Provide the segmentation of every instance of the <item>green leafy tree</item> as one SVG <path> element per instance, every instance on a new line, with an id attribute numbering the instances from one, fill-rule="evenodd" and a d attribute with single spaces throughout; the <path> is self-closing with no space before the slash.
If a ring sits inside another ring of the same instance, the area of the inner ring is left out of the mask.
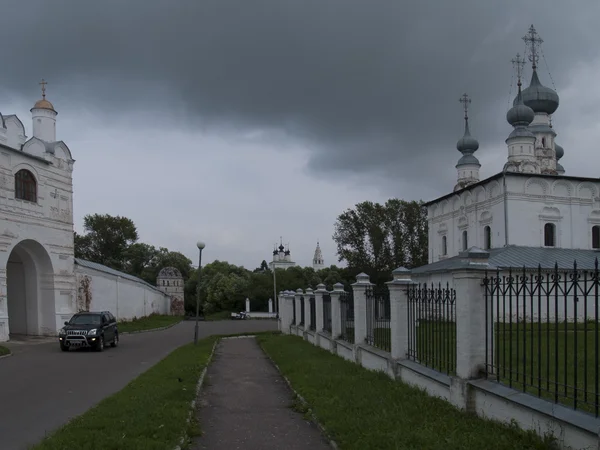
<path id="1" fill-rule="evenodd" d="M 136 227 L 132 220 L 121 216 L 113 216 L 106 214 L 94 214 L 84 216 L 84 235 L 75 235 L 75 256 L 96 262 L 118 270 L 124 270 L 126 263 L 126 252 L 129 247 L 138 240 L 138 235 Z"/>
<path id="2" fill-rule="evenodd" d="M 390 199 L 384 205 L 367 201 L 357 204 L 354 209 L 349 209 L 340 214 L 336 220 L 333 238 L 337 245 L 338 260 L 347 262 L 349 273 L 367 272 L 376 283 L 390 280 L 391 271 L 400 266 L 417 267 L 427 263 L 427 251 L 428 239 L 426 210 L 421 202 Z"/>

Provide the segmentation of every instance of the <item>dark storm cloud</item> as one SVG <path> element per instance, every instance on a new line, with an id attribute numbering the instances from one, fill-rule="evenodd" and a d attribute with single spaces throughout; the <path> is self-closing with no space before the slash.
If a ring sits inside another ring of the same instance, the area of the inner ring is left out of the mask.
<path id="1" fill-rule="evenodd" d="M 463 131 L 458 97 L 466 90 L 472 97 L 472 126 L 481 143 L 481 152 L 488 146 L 501 144 L 509 132 L 504 120 L 511 74 L 510 59 L 525 47 L 521 39 L 532 22 L 546 42 L 543 47 L 558 89 L 567 82 L 568 68 L 576 61 L 596 56 L 598 2 L 579 0 L 576 7 L 565 1 L 492 1 L 470 0 L 405 2 L 398 0 L 184 0 L 170 1 L 139 0 L 94 2 L 31 0 L 2 4 L 0 86 L 31 97 L 39 77 L 50 79 L 53 95 L 101 107 L 107 112 L 147 109 L 168 117 L 171 108 L 184 106 L 195 124 L 249 128 L 282 129 L 314 151 L 309 168 L 318 171 L 377 171 L 397 177 L 401 175 L 407 179 L 422 176 L 425 165 L 441 154 L 444 170 L 460 156 L 453 146 Z M 542 82 L 551 84 L 542 64 Z"/>

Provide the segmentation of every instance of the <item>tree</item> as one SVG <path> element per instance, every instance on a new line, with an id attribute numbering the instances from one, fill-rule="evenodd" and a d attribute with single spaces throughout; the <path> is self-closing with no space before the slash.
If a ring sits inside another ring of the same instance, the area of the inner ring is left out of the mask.
<path id="1" fill-rule="evenodd" d="M 391 271 L 400 266 L 417 267 L 427 263 L 427 241 L 428 237 L 426 212 L 421 202 L 390 199 L 384 205 L 367 201 L 357 204 L 354 209 L 349 209 L 340 214 L 336 220 L 333 238 L 337 245 L 338 260 L 346 262 L 351 273 L 367 272 L 375 283 L 389 280 Z"/>
<path id="2" fill-rule="evenodd" d="M 121 216 L 113 216 L 106 214 L 94 214 L 84 216 L 84 235 L 79 235 L 75 234 L 75 256 L 102 264 L 117 270 L 123 270 L 126 263 L 126 252 L 129 247 L 138 240 L 138 235 L 136 227 L 132 220 Z"/>

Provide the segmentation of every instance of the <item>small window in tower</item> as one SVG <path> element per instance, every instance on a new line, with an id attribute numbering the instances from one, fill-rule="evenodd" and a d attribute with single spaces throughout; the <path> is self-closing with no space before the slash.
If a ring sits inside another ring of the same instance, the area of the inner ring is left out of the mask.
<path id="1" fill-rule="evenodd" d="M 37 202 L 37 184 L 35 179 L 33 175 L 30 171 L 24 169 L 20 169 L 15 175 L 15 198 L 27 201 L 33 202 Z"/>
<path id="2" fill-rule="evenodd" d="M 546 142 L 544 137 L 542 137 L 542 147 L 545 148 L 546 148 Z"/>
<path id="3" fill-rule="evenodd" d="M 555 224 L 551 223 L 546 223 L 544 226 L 544 245 L 547 247 L 554 247 L 556 242 L 556 229 Z"/>
<path id="4" fill-rule="evenodd" d="M 484 247 L 487 251 L 488 250 L 491 248 L 491 230 L 490 226 L 485 226 L 484 229 Z"/>
<path id="5" fill-rule="evenodd" d="M 592 227 L 592 248 L 595 249 L 600 249 L 600 226 L 596 225 Z"/>
<path id="6" fill-rule="evenodd" d="M 466 251 L 468 248 L 468 237 L 467 230 L 464 230 L 462 233 L 462 247 L 463 251 Z"/>
<path id="7" fill-rule="evenodd" d="M 523 152 L 523 147 L 521 144 L 520 149 L 522 155 Z"/>
<path id="8" fill-rule="evenodd" d="M 446 236 L 442 236 L 442 256 L 446 256 L 447 254 L 447 240 Z"/>

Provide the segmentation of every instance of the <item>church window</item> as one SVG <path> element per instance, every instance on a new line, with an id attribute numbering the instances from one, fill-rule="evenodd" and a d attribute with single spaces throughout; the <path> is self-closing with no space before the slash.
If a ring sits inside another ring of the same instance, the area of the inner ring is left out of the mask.
<path id="1" fill-rule="evenodd" d="M 544 137 L 542 137 L 542 147 L 545 148 L 546 146 L 546 142 Z"/>
<path id="2" fill-rule="evenodd" d="M 551 223 L 546 223 L 544 226 L 544 245 L 547 247 L 553 247 L 555 246 L 556 238 L 556 229 L 555 224 Z"/>
<path id="3" fill-rule="evenodd" d="M 447 255 L 447 240 L 446 236 L 442 236 L 442 255 L 445 256 Z"/>
<path id="4" fill-rule="evenodd" d="M 463 251 L 466 251 L 468 248 L 468 235 L 467 230 L 464 230 L 462 233 L 462 247 Z"/>
<path id="5" fill-rule="evenodd" d="M 592 227 L 592 247 L 595 249 L 600 249 L 600 226 L 596 225 Z"/>
<path id="6" fill-rule="evenodd" d="M 31 172 L 24 169 L 20 169 L 15 175 L 15 198 L 32 202 L 37 202 L 37 184 L 35 178 Z"/>
<path id="7" fill-rule="evenodd" d="M 484 229 L 484 249 L 486 249 L 487 250 L 491 248 L 491 230 L 490 226 L 485 226 Z"/>

